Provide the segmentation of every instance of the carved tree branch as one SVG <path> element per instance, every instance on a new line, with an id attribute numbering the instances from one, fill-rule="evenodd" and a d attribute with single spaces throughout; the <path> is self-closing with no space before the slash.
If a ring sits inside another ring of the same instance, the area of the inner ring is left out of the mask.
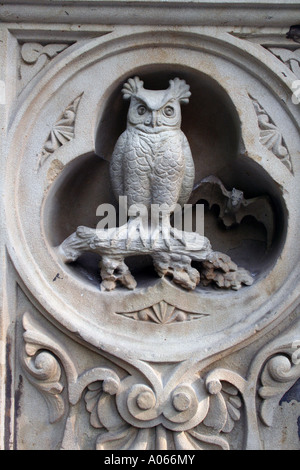
<path id="1" fill-rule="evenodd" d="M 174 282 L 189 290 L 193 289 L 199 284 L 201 273 L 206 285 L 212 282 L 220 287 L 231 288 L 236 290 L 241 288 L 242 284 L 249 285 L 253 284 L 253 278 L 247 271 L 237 266 L 227 255 L 213 251 L 208 239 L 192 232 L 181 232 L 175 229 L 169 241 L 171 246 L 167 246 L 161 238 L 153 245 L 151 238 L 143 241 L 138 233 L 136 238 L 128 247 L 128 240 L 123 235 L 124 227 L 99 230 L 81 226 L 58 247 L 58 253 L 65 263 L 69 263 L 78 259 L 81 254 L 88 251 L 101 255 L 100 267 L 102 280 L 101 288 L 105 290 L 115 289 L 117 281 L 130 289 L 136 288 L 136 282 L 124 261 L 126 257 L 136 255 L 151 254 L 155 268 L 160 277 L 171 276 Z M 199 271 L 191 266 L 192 261 L 201 263 Z M 184 236 L 185 244 L 180 241 Z"/>

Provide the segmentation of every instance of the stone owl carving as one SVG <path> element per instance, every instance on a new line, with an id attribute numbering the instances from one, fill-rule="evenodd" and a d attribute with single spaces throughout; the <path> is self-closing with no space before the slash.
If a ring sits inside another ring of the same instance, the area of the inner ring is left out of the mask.
<path id="1" fill-rule="evenodd" d="M 181 130 L 181 104 L 189 102 L 190 93 L 189 88 L 185 81 L 178 78 L 170 80 L 168 90 L 149 90 L 144 88 L 144 83 L 136 76 L 128 80 L 124 85 L 122 91 L 124 99 L 130 100 L 130 104 L 127 117 L 127 128 L 120 136 L 113 151 L 110 168 L 112 187 L 116 197 L 127 196 L 128 206 L 142 204 L 149 210 L 152 204 L 165 205 L 170 216 L 178 204 L 182 205 L 187 202 L 193 188 L 194 180 L 194 164 L 189 144 L 185 135 Z"/>
<path id="2" fill-rule="evenodd" d="M 125 99 L 130 99 L 126 129 L 118 139 L 111 158 L 110 171 L 112 185 L 116 198 L 126 196 L 129 209 L 134 206 L 138 211 L 128 211 L 129 219 L 118 227 L 99 228 L 93 229 L 81 226 L 58 247 L 58 251 L 66 263 L 76 261 L 83 252 L 90 251 L 100 255 L 101 290 L 114 290 L 118 282 L 130 289 L 135 289 L 137 283 L 125 262 L 126 257 L 146 254 L 151 256 L 155 270 L 160 277 L 170 276 L 175 283 L 189 290 L 195 289 L 200 281 L 200 272 L 192 266 L 192 261 L 200 262 L 201 278 L 206 285 L 214 281 L 219 287 L 238 289 L 244 284 L 250 285 L 254 282 L 251 274 L 239 267 L 226 255 L 213 251 L 209 240 L 196 232 L 181 230 L 172 227 L 170 216 L 178 205 L 184 205 L 190 198 L 194 183 L 194 164 L 189 144 L 181 128 L 181 103 L 188 103 L 191 94 L 185 81 L 178 78 L 170 80 L 168 90 L 151 90 L 145 89 L 141 80 L 136 76 L 125 83 L 122 91 Z M 162 207 L 156 215 L 153 223 L 152 211 L 153 206 Z M 140 215 L 145 208 L 147 217 Z M 232 205 L 236 202 L 231 198 Z"/>

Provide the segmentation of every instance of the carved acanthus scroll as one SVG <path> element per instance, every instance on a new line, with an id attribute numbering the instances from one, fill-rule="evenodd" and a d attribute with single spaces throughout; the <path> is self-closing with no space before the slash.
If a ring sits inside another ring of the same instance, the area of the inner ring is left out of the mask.
<path id="1" fill-rule="evenodd" d="M 20 53 L 21 57 L 20 72 L 21 86 L 24 87 L 55 57 L 69 46 L 69 44 L 64 44 L 52 43 L 45 45 L 39 43 L 33 42 L 25 42 L 21 47 Z"/>
<path id="2" fill-rule="evenodd" d="M 285 48 L 274 47 L 270 47 L 269 50 L 271 52 L 283 62 L 296 76 L 296 77 L 300 79 L 300 48 L 296 49 L 297 50 L 292 50 Z"/>
<path id="3" fill-rule="evenodd" d="M 62 371 L 57 357 L 53 352 L 48 349 L 44 349 L 46 343 L 51 344 L 50 338 L 46 339 L 32 321 L 28 313 L 23 316 L 23 326 L 25 330 L 24 336 L 25 344 L 24 353 L 21 357 L 22 363 L 28 379 L 42 394 L 48 406 L 50 423 L 53 423 L 61 419 L 65 412 L 65 402 L 62 395 L 64 387 L 61 380 Z"/>
<path id="4" fill-rule="evenodd" d="M 190 373 L 186 364 L 174 363 L 171 372 L 170 365 L 164 369 L 163 365 L 156 371 L 155 365 L 138 361 L 141 371 L 131 365 L 129 373 L 123 369 L 124 359 L 112 358 L 111 366 L 87 368 L 83 359 L 84 368 L 75 368 L 74 359 L 63 342 L 48 333 L 27 312 L 23 317 L 25 348 L 22 363 L 28 379 L 43 395 L 49 407 L 49 419 L 52 424 L 65 416 L 69 408 L 62 445 L 64 449 L 80 448 L 80 437 L 77 433 L 76 421 L 82 419 L 75 407 L 83 401 L 89 414 L 91 428 L 99 431 L 94 447 L 99 450 L 137 450 L 154 449 L 161 450 L 174 449 L 181 450 L 196 449 L 231 449 L 227 438 L 244 415 L 245 440 L 247 449 L 260 448 L 258 415 L 262 420 L 263 426 L 271 426 L 273 413 L 283 395 L 300 376 L 300 339 L 291 341 L 292 333 L 278 339 L 258 352 L 245 377 L 234 371 L 226 368 L 210 368 L 204 372 Z M 66 383 L 62 384 L 62 372 L 64 372 Z"/>
<path id="5" fill-rule="evenodd" d="M 166 402 L 162 404 L 161 400 L 149 386 L 141 384 L 133 384 L 121 399 L 118 393 L 116 397 L 117 407 L 115 406 L 113 396 L 105 394 L 100 383 L 95 383 L 89 386 L 85 398 L 87 408 L 91 415 L 91 424 L 96 428 L 100 429 L 106 427 L 107 433 L 99 435 L 96 446 L 97 450 L 109 450 L 114 448 L 125 449 L 145 450 L 151 448 L 151 442 L 155 442 L 155 450 L 166 450 L 172 448 L 179 450 L 213 448 L 229 449 L 228 441 L 219 433 L 229 433 L 233 428 L 234 422 L 240 419 L 239 409 L 241 405 L 237 390 L 233 387 L 225 387 L 223 391 L 222 385 L 216 390 L 207 390 L 203 382 L 198 378 L 198 386 L 186 383 L 177 385 L 167 398 Z M 195 422 L 196 426 L 189 428 Z M 135 426 L 130 425 L 134 420 Z"/>
<path id="6" fill-rule="evenodd" d="M 290 344 L 286 349 L 282 347 L 280 354 L 275 354 L 269 359 L 264 368 L 261 377 L 261 386 L 258 391 L 259 395 L 263 400 L 260 410 L 260 415 L 264 423 L 268 426 L 272 426 L 274 413 L 279 402 L 283 395 L 300 376 L 300 339 Z M 286 355 L 282 354 L 286 351 Z"/>

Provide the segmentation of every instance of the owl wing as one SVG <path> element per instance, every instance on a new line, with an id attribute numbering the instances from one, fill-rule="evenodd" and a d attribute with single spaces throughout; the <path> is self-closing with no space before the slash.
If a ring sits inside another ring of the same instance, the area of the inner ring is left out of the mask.
<path id="1" fill-rule="evenodd" d="M 180 193 L 178 203 L 182 206 L 188 202 L 190 196 L 193 189 L 195 174 L 194 162 L 189 144 L 186 137 L 182 132 L 182 150 L 185 160 L 185 173 L 183 179 Z"/>
<path id="2" fill-rule="evenodd" d="M 119 196 L 124 196 L 124 177 L 123 162 L 123 158 L 125 153 L 127 138 L 126 131 L 121 134 L 121 135 L 118 139 L 112 154 L 110 165 L 110 175 L 112 187 L 115 196 L 118 200 Z"/>

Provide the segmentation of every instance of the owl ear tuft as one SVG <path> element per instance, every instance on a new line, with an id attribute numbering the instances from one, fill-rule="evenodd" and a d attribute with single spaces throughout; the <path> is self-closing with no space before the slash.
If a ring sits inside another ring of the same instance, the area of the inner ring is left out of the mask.
<path id="1" fill-rule="evenodd" d="M 127 82 L 123 85 L 122 94 L 123 92 L 123 97 L 125 100 L 132 98 L 130 97 L 137 94 L 139 90 L 143 88 L 144 82 L 139 79 L 137 76 L 133 78 L 129 78 Z"/>
<path id="2" fill-rule="evenodd" d="M 190 87 L 190 86 L 186 84 L 185 80 L 183 80 L 178 78 L 173 79 L 175 80 L 170 80 L 169 83 L 170 85 L 169 90 L 175 99 L 177 99 L 182 103 L 186 104 L 189 103 L 189 97 L 191 96 Z"/>

